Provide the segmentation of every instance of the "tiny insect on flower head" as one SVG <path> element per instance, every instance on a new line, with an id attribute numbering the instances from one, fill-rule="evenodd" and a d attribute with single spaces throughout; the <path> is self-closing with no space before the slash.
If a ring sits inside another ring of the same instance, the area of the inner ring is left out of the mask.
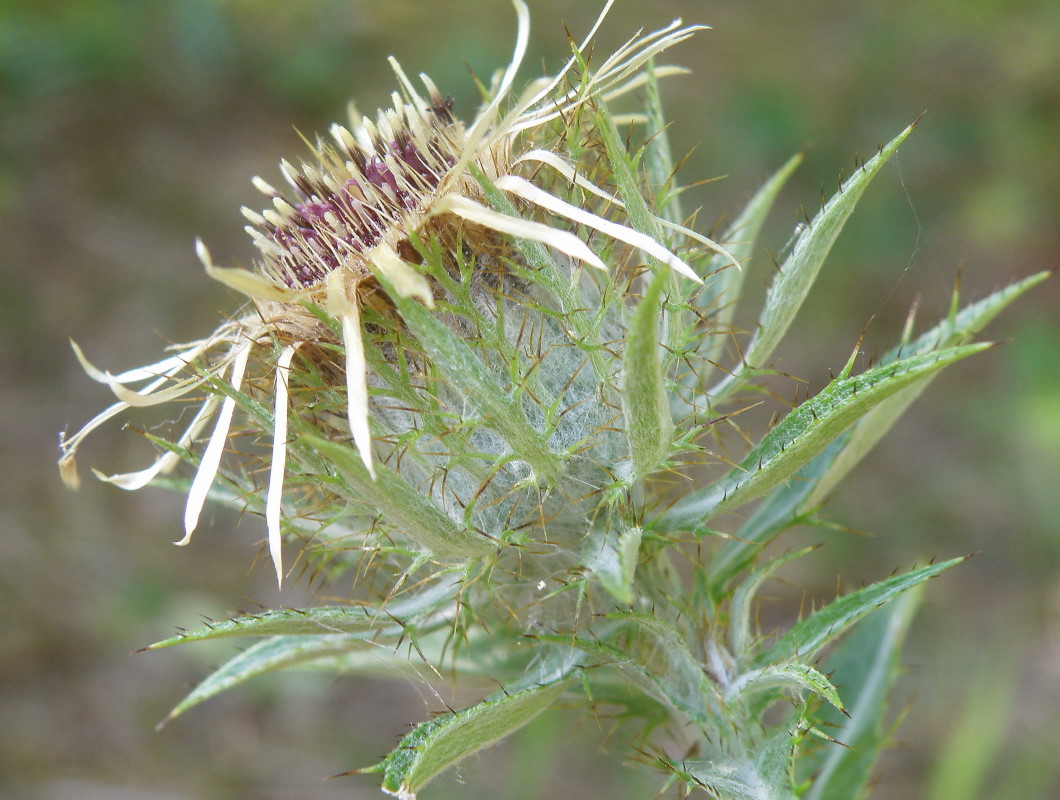
<path id="1" fill-rule="evenodd" d="M 513 59 L 491 86 L 491 99 L 468 125 L 456 118 L 452 104 L 426 75 L 419 75 L 423 94 L 394 59 L 390 60 L 401 90 L 392 94 L 392 106 L 369 119 L 351 108 L 349 126 L 332 126 L 330 142 L 318 141 L 312 150 L 314 164 L 281 162 L 281 171 L 289 187 L 284 193 L 258 177 L 252 182 L 270 201 L 265 210 L 242 209 L 260 257 L 253 270 L 218 267 L 201 241 L 197 253 L 209 275 L 253 299 L 251 312 L 223 325 L 205 340 L 175 347 L 170 358 L 116 376 L 94 368 L 75 345 L 75 353 L 90 376 L 110 386 L 119 400 L 62 443 L 61 473 L 69 485 L 76 486 L 75 453 L 87 433 L 130 407 L 158 405 L 182 396 L 220 376 L 232 387 L 227 396 L 208 395 L 175 445 L 187 450 L 212 419 L 214 424 L 188 493 L 183 544 L 191 539 L 229 438 L 239 392 L 253 351 L 275 352 L 273 402 L 275 414 L 265 513 L 271 557 L 281 580 L 281 503 L 287 451 L 288 377 L 295 354 L 309 342 L 334 342 L 332 330 L 307 309 L 322 308 L 338 321 L 344 351 L 349 434 L 368 473 L 374 477 L 366 363 L 360 308 L 380 281 L 399 296 L 433 306 L 433 287 L 416 263 L 410 236 L 426 229 L 459 231 L 466 242 L 479 230 L 539 242 L 593 268 L 606 269 L 603 260 L 568 227 L 571 222 L 627 244 L 694 280 L 701 280 L 687 264 L 650 236 L 562 200 L 519 174 L 523 167 L 544 168 L 620 209 L 622 202 L 586 179 L 559 153 L 533 145 L 533 131 L 568 117 L 585 103 L 611 99 L 645 84 L 644 65 L 656 55 L 689 37 L 702 26 L 682 27 L 679 20 L 653 33 L 636 35 L 583 77 L 576 88 L 566 88 L 568 76 L 584 63 L 583 54 L 613 3 L 609 1 L 586 37 L 556 75 L 536 81 L 501 115 L 527 47 L 530 14 L 523 0 L 512 0 L 519 21 Z M 138 489 L 180 462 L 177 450 L 162 454 L 149 468 L 133 473 L 98 477 L 126 489 Z M 548 224 L 498 211 L 486 201 L 484 185 L 490 185 L 556 223 Z M 658 222 L 727 255 L 717 243 L 661 218 Z M 189 365 L 213 354 L 214 362 L 206 369 L 189 370 Z M 663 66 L 654 72 L 663 75 L 684 71 Z M 147 381 L 139 391 L 129 387 Z"/>

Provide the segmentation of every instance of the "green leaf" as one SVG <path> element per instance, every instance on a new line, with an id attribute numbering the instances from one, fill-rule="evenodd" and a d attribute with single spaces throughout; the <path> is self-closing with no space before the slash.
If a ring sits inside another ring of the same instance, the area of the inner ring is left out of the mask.
<path id="1" fill-rule="evenodd" d="M 597 108 L 594 117 L 597 130 L 605 147 L 614 182 L 618 189 L 631 227 L 659 242 L 664 242 L 660 226 L 643 195 L 634 164 L 631 159 L 611 115 L 602 106 Z M 654 258 L 649 257 L 649 263 L 660 266 Z M 667 274 L 672 274 L 667 270 L 659 270 Z"/>
<path id="2" fill-rule="evenodd" d="M 867 186 L 912 130 L 911 124 L 852 176 L 826 204 L 797 239 L 792 252 L 782 265 L 770 289 L 758 323 L 757 331 L 747 347 L 741 363 L 708 393 L 716 403 L 739 387 L 754 370 L 765 363 L 784 336 L 815 281 L 820 269 L 844 225 Z"/>
<path id="3" fill-rule="evenodd" d="M 840 451 L 836 454 L 830 467 L 804 501 L 804 507 L 815 505 L 822 501 L 890 429 L 897 420 L 928 386 L 933 378 L 929 378 L 896 394 L 865 415 L 851 430 Z M 994 293 L 980 301 L 970 305 L 957 314 L 944 320 L 910 344 L 897 348 L 886 355 L 881 363 L 889 364 L 903 356 L 917 355 L 942 348 L 961 345 L 969 341 L 1013 301 L 1029 289 L 1049 277 L 1050 273 L 1040 272 Z"/>
<path id="4" fill-rule="evenodd" d="M 369 613 L 361 609 L 332 606 L 303 610 L 287 609 L 268 611 L 254 615 L 242 615 L 211 623 L 201 628 L 185 632 L 150 645 L 144 650 L 154 650 L 180 644 L 243 636 L 303 635 L 329 633 L 347 634 L 367 632 L 380 623 L 389 628 L 397 628 L 388 617 Z"/>
<path id="5" fill-rule="evenodd" d="M 851 703 L 848 717 L 843 717 L 834 712 L 822 715 L 829 734 L 844 745 L 825 748 L 813 771 L 814 778 L 802 800 L 851 800 L 862 796 L 872 776 L 874 764 L 887 742 L 888 731 L 885 725 L 890 691 L 899 668 L 899 654 L 910 624 L 921 599 L 922 587 L 910 590 L 854 628 L 827 662 L 835 682 L 843 687 L 844 694 Z"/>
<path id="6" fill-rule="evenodd" d="M 485 425 L 499 433 L 511 446 L 513 457 L 525 462 L 545 482 L 554 484 L 560 473 L 560 460 L 549 448 L 545 435 L 534 429 L 527 419 L 519 398 L 510 396 L 498 383 L 487 367 L 465 340 L 443 323 L 434 311 L 427 309 L 417 299 L 401 296 L 382 273 L 376 274 L 406 324 L 423 346 L 434 367 L 442 373 L 447 383 L 461 391 L 469 403 L 482 410 Z"/>
<path id="7" fill-rule="evenodd" d="M 755 664 L 762 666 L 797 659 L 804 662 L 809 661 L 825 646 L 840 636 L 857 621 L 896 598 L 900 594 L 939 574 L 943 571 L 967 559 L 963 557 L 923 567 L 887 579 L 855 591 L 838 599 L 797 623 L 768 649 L 755 659 Z"/>
<path id="8" fill-rule="evenodd" d="M 329 441 L 307 432 L 299 434 L 302 441 L 329 461 L 333 468 L 349 482 L 357 493 L 357 500 L 378 511 L 392 527 L 417 545 L 442 558 L 469 558 L 483 555 L 496 548 L 496 543 L 467 528 L 458 527 L 425 496 L 386 464 L 377 464 L 375 481 L 369 474 L 356 450 L 347 445 Z"/>
<path id="9" fill-rule="evenodd" d="M 618 603 L 625 605 L 631 604 L 633 599 L 632 587 L 641 543 L 641 528 L 633 526 L 616 533 L 608 531 L 601 544 L 593 543 L 590 551 L 586 556 L 586 566 L 594 574 L 606 591 L 610 593 Z"/>
<path id="10" fill-rule="evenodd" d="M 681 207 L 678 193 L 672 189 L 675 168 L 659 91 L 654 59 L 650 59 L 647 66 L 646 103 L 647 124 L 646 129 L 648 140 L 645 150 L 645 166 L 651 190 L 655 198 L 660 215 L 672 222 L 682 223 Z"/>
<path id="11" fill-rule="evenodd" d="M 845 711 L 837 690 L 823 674 L 809 665 L 798 663 L 774 664 L 739 675 L 725 691 L 725 702 L 731 704 L 739 702 L 759 692 L 777 688 L 788 688 L 808 690 L 820 696 L 841 712 Z"/>
<path id="12" fill-rule="evenodd" d="M 569 680 L 560 680 L 552 683 L 493 697 L 451 714 L 440 716 L 417 725 L 381 763 L 358 772 L 384 772 L 382 790 L 402 798 L 411 798 L 436 775 L 453 766 L 465 757 L 491 745 L 520 728 L 551 706 L 569 684 Z"/>
<path id="13" fill-rule="evenodd" d="M 777 197 L 791 175 L 803 161 L 802 153 L 792 157 L 757 191 L 737 218 L 726 230 L 721 240 L 740 264 L 747 264 L 752 257 L 760 231 Z M 730 326 L 747 270 L 734 268 L 725 256 L 714 253 L 705 271 L 706 285 L 696 298 L 696 306 L 709 313 L 712 325 L 723 330 Z M 723 335 L 704 336 L 699 352 L 705 362 L 715 360 L 725 339 Z M 711 368 L 706 363 L 704 369 Z"/>
<path id="14" fill-rule="evenodd" d="M 985 343 L 954 348 L 907 358 L 895 363 L 875 368 L 853 377 L 842 376 L 831 382 L 825 389 L 790 412 L 735 469 L 711 486 L 686 496 L 653 522 L 652 527 L 666 531 L 701 526 L 713 516 L 760 496 L 788 478 L 822 450 L 857 419 L 888 397 L 948 365 L 991 346 Z"/>
<path id="15" fill-rule="evenodd" d="M 928 377 L 882 402 L 801 469 L 786 485 L 772 492 L 754 511 L 733 537 L 725 542 L 715 555 L 709 566 L 711 585 L 720 590 L 728 580 L 748 565 L 761 546 L 811 512 L 891 426 L 933 378 Z M 902 357 L 926 353 L 938 348 L 964 344 L 1017 297 L 1050 275 L 1044 271 L 1011 285 L 966 308 L 953 317 L 942 322 L 916 340 L 887 354 L 881 364 L 886 365 Z"/>
<path id="16" fill-rule="evenodd" d="M 401 599 L 396 599 L 378 606 L 323 606 L 304 610 L 290 609 L 271 610 L 259 614 L 241 615 L 210 623 L 201 628 L 184 632 L 148 646 L 145 650 L 159 649 L 178 644 L 241 636 L 253 636 L 372 633 L 380 636 L 400 635 L 405 625 L 430 626 L 433 616 L 440 625 L 448 620 L 448 603 L 457 593 L 461 582 L 456 578 L 449 578 Z"/>
<path id="17" fill-rule="evenodd" d="M 345 653 L 352 648 L 366 646 L 362 637 L 335 635 L 319 635 L 315 636 L 274 636 L 257 643 L 230 660 L 194 688 L 159 724 L 159 728 L 194 706 L 257 675 Z"/>
<path id="18" fill-rule="evenodd" d="M 633 314 L 628 333 L 622 373 L 622 405 L 633 466 L 631 482 L 639 481 L 657 469 L 669 453 L 673 427 L 660 354 L 659 325 L 663 285 L 669 280 L 667 274 L 661 271 L 652 278 L 644 295 Z"/>

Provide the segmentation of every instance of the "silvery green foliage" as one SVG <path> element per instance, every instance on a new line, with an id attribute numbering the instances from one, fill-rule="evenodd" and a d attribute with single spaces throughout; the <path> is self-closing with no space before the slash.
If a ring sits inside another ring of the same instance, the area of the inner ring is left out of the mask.
<path id="1" fill-rule="evenodd" d="M 969 341 L 994 315 L 1044 276 L 1034 276 L 952 315 L 859 374 L 851 362 L 821 392 L 798 405 L 766 433 L 744 431 L 751 443 L 734 465 L 712 455 L 718 422 L 739 409 L 775 354 L 858 198 L 910 132 L 905 130 L 854 173 L 801 231 L 779 269 L 741 359 L 723 350 L 744 274 L 736 264 L 756 253 L 756 234 L 797 159 L 784 166 L 751 200 L 722 241 L 736 243 L 723 253 L 683 230 L 653 73 L 647 73 L 647 132 L 629 136 L 599 97 L 528 133 L 531 146 L 574 168 L 576 179 L 542 160 L 522 174 L 544 193 L 621 227 L 621 236 L 590 234 L 572 215 L 562 224 L 504 190 L 504 178 L 466 164 L 475 195 L 497 214 L 548 224 L 588 239 L 608 272 L 595 270 L 539 240 L 472 223 L 409 230 L 402 255 L 427 282 L 431 304 L 381 269 L 359 302 L 373 459 L 367 460 L 348 413 L 349 330 L 331 309 L 305 301 L 303 313 L 319 327 L 289 359 L 283 534 L 304 544 L 302 568 L 347 603 L 234 617 L 158 643 L 154 647 L 226 637 L 259 638 L 190 693 L 170 717 L 260 673 L 296 667 L 376 675 L 414 665 L 428 682 L 437 674 L 488 678 L 505 688 L 471 706 L 423 721 L 376 767 L 386 792 L 411 798 L 442 770 L 511 733 L 561 699 L 624 712 L 641 723 L 641 751 L 653 753 L 666 783 L 725 799 L 848 798 L 865 790 L 874 756 L 884 744 L 885 700 L 918 587 L 960 559 L 913 569 L 841 597 L 778 633 L 764 636 L 753 624 L 756 592 L 779 568 L 810 551 L 764 555 L 762 546 L 815 513 L 815 507 L 941 369 L 989 346 Z M 277 406 L 266 382 L 238 385 L 204 369 L 209 388 L 241 411 L 238 435 L 248 441 L 276 438 Z M 260 461 L 223 468 L 212 499 L 260 513 L 267 502 Z M 735 510 L 745 520 L 730 538 L 714 538 L 722 515 Z M 806 736 L 834 737 L 856 748 L 856 755 L 830 743 L 800 753 Z M 167 452 L 200 463 L 191 442 L 156 442 Z M 276 328 L 266 371 L 290 343 L 289 329 Z M 672 253 L 694 269 L 702 283 L 675 272 L 658 253 Z M 872 614 L 830 658 L 841 680 L 821 661 L 827 648 Z M 826 736 L 818 724 L 829 707 L 836 712 Z M 715 468 L 709 483 L 698 477 L 704 464 Z"/>

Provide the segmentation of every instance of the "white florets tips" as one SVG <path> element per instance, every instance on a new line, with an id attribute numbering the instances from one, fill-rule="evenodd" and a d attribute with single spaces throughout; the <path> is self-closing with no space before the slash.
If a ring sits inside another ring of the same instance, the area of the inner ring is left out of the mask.
<path id="1" fill-rule="evenodd" d="M 208 270 L 213 268 L 214 266 L 211 256 L 207 247 L 201 238 L 196 238 L 195 247 L 197 256 L 204 267 Z"/>
<path id="2" fill-rule="evenodd" d="M 252 184 L 262 193 L 271 198 L 272 197 L 279 195 L 279 192 L 267 182 L 258 176 L 254 176 L 251 180 Z"/>
<path id="3" fill-rule="evenodd" d="M 244 217 L 253 225 L 259 227 L 264 227 L 268 224 L 266 220 L 262 215 L 246 206 L 242 206 L 240 210 Z"/>
<path id="4" fill-rule="evenodd" d="M 346 150 L 350 154 L 357 152 L 358 146 L 356 140 L 351 132 L 345 127 L 336 123 L 332 125 L 330 130 L 333 137 L 338 145 Z"/>

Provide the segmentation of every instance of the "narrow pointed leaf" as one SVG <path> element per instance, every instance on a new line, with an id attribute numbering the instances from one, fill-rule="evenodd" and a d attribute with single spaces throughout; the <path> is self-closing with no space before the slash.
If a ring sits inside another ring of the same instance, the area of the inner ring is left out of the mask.
<path id="1" fill-rule="evenodd" d="M 680 201 L 672 186 L 675 168 L 659 91 L 657 71 L 653 59 L 648 62 L 646 73 L 647 80 L 646 89 L 647 133 L 649 140 L 645 153 L 645 165 L 651 189 L 655 195 L 660 216 L 672 222 L 680 222 L 682 218 Z"/>
<path id="2" fill-rule="evenodd" d="M 869 413 L 854 426 L 832 464 L 805 501 L 805 508 L 817 504 L 846 476 L 889 430 L 926 388 L 933 378 L 929 377 L 890 398 Z M 1050 273 L 1040 272 L 1000 290 L 982 300 L 968 306 L 953 317 L 944 320 L 910 344 L 888 353 L 881 363 L 890 363 L 901 357 L 927 352 L 941 348 L 961 345 L 969 341 L 1013 301 L 1029 289 L 1049 277 Z"/>
<path id="3" fill-rule="evenodd" d="M 885 605 L 904 592 L 939 574 L 943 571 L 967 559 L 958 558 L 923 567 L 887 579 L 855 591 L 838 599 L 797 623 L 768 649 L 755 659 L 755 663 L 761 665 L 777 663 L 796 658 L 803 662 L 812 660 L 822 648 L 839 637 L 856 622 L 876 609 Z"/>
<path id="4" fill-rule="evenodd" d="M 721 239 L 738 262 L 745 264 L 752 258 L 760 231 L 777 197 L 791 175 L 803 161 L 801 152 L 788 160 L 754 195 L 732 225 L 727 228 Z M 733 268 L 724 256 L 715 252 L 703 274 L 709 276 L 703 289 L 695 298 L 696 306 L 711 313 L 710 320 L 724 330 L 731 324 L 747 270 Z M 706 360 L 715 360 L 724 341 L 725 336 L 713 335 L 704 338 L 700 353 Z"/>
<path id="5" fill-rule="evenodd" d="M 834 681 L 843 687 L 844 696 L 850 701 L 849 716 L 822 712 L 829 734 L 846 746 L 826 747 L 813 772 L 815 776 L 802 800 L 846 800 L 862 796 L 873 774 L 875 761 L 886 743 L 887 729 L 888 698 L 899 669 L 899 653 L 923 590 L 919 586 L 906 592 L 892 603 L 855 627 L 827 662 Z"/>
<path id="6" fill-rule="evenodd" d="M 809 665 L 798 663 L 772 664 L 771 665 L 742 674 L 727 688 L 725 695 L 726 702 L 731 703 L 738 702 L 760 692 L 777 688 L 786 688 L 800 690 L 808 690 L 820 696 L 842 713 L 844 709 L 837 690 L 823 674 Z"/>
<path id="7" fill-rule="evenodd" d="M 853 175 L 825 205 L 799 237 L 790 256 L 785 260 L 770 289 L 754 336 L 746 349 L 743 362 L 711 391 L 710 395 L 717 401 L 739 387 L 753 370 L 763 366 L 785 334 L 813 284 L 833 244 L 867 186 L 912 130 L 910 125 Z"/>
<path id="8" fill-rule="evenodd" d="M 458 591 L 459 581 L 454 578 L 444 580 L 405 599 L 398 599 L 377 607 L 323 606 L 303 610 L 293 609 L 272 610 L 257 614 L 237 616 L 214 622 L 197 629 L 185 632 L 153 644 L 144 649 L 152 650 L 185 643 L 241 636 L 305 635 L 314 634 L 354 634 L 371 632 L 400 634 L 402 624 L 414 622 L 422 627 L 425 617 L 447 603 Z"/>
<path id="9" fill-rule="evenodd" d="M 856 376 L 837 378 L 818 394 L 791 411 L 733 471 L 707 489 L 693 493 L 678 502 L 653 523 L 653 527 L 665 530 L 702 526 L 710 517 L 760 496 L 791 476 L 855 421 L 888 397 L 952 363 L 989 347 L 986 343 L 948 349 L 916 356 L 869 370 Z"/>
<path id="10" fill-rule="evenodd" d="M 660 227 L 642 194 L 642 190 L 624 143 L 610 114 L 601 106 L 595 115 L 596 129 L 600 135 L 606 150 L 614 181 L 625 206 L 626 213 L 633 228 L 657 241 L 662 241 Z"/>
<path id="11" fill-rule="evenodd" d="M 516 731 L 551 706 L 570 682 L 561 680 L 553 683 L 506 694 L 486 700 L 451 714 L 440 716 L 417 725 L 381 763 L 360 772 L 384 772 L 382 787 L 387 793 L 410 799 L 434 777 L 466 757 L 494 743 Z"/>
<path id="12" fill-rule="evenodd" d="M 773 492 L 760 504 L 732 538 L 724 543 L 710 563 L 711 584 L 720 587 L 749 563 L 761 546 L 811 512 L 882 436 L 934 377 L 930 376 L 882 402 L 801 469 L 785 486 Z M 900 358 L 925 353 L 938 348 L 961 345 L 968 341 L 1018 296 L 1048 277 L 1050 273 L 1043 272 L 1029 277 L 965 308 L 952 319 L 945 320 L 911 343 L 887 354 L 880 364 L 886 365 Z"/>
<path id="13" fill-rule="evenodd" d="M 668 276 L 661 273 L 653 277 L 631 320 L 623 364 L 622 387 L 622 404 L 633 467 L 632 481 L 639 481 L 657 469 L 668 455 L 673 427 L 660 355 L 659 328 L 663 285 Z"/>
<path id="14" fill-rule="evenodd" d="M 363 638 L 343 635 L 321 635 L 317 636 L 274 636 L 257 643 L 227 662 L 199 684 L 168 714 L 159 727 L 202 702 L 257 675 L 345 653 L 353 648 L 366 646 Z"/>

